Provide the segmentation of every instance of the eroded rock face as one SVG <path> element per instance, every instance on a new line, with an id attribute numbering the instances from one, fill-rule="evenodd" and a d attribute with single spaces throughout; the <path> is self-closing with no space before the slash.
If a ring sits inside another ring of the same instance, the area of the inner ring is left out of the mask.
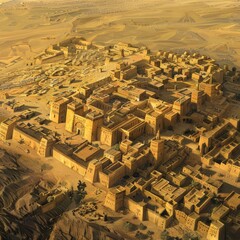
<path id="1" fill-rule="evenodd" d="M 50 236 L 50 240 L 68 239 L 91 240 L 96 240 L 94 239 L 103 240 L 124 240 L 124 238 L 120 236 L 115 232 L 111 232 L 108 228 L 94 223 L 88 222 L 82 218 L 73 216 L 69 213 L 65 213 L 59 220 L 55 225 L 52 232 Z"/>
<path id="2" fill-rule="evenodd" d="M 52 226 L 57 219 L 68 207 L 71 202 L 69 198 L 67 198 L 46 214 L 43 213 L 32 205 L 37 200 L 34 200 L 31 194 L 35 186 L 45 183 L 46 181 L 41 180 L 41 175 L 37 174 L 18 163 L 18 158 L 19 156 L 11 154 L 0 148 L 0 239 L 48 239 L 52 229 Z"/>
<path id="3" fill-rule="evenodd" d="M 10 154 L 0 148 L 0 239 L 32 239 L 37 240 L 54 239 L 59 240 L 63 239 L 96 240 L 124 240 L 116 233 L 111 231 L 105 227 L 85 220 L 79 215 L 75 216 L 72 211 L 68 211 L 72 201 L 67 194 L 63 200 L 48 212 L 44 213 L 38 208 L 33 207 L 34 200 L 32 193 L 34 190 L 35 186 L 41 186 L 42 188 L 51 189 L 54 185 L 44 180 L 41 175 L 35 173 L 25 167 L 18 164 L 18 157 Z"/>

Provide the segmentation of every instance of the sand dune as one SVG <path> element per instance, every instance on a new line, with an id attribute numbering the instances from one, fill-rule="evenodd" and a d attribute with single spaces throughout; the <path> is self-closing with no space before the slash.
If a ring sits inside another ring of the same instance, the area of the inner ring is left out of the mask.
<path id="1" fill-rule="evenodd" d="M 227 59 L 231 59 L 231 64 L 240 65 L 240 40 L 239 42 L 240 32 L 239 24 L 240 18 L 240 2 L 233 0 L 224 1 L 220 0 L 201 1 L 199 0 L 175 0 L 171 1 L 167 0 L 120 0 L 116 1 L 104 0 L 79 1 L 69 0 L 66 1 L 60 0 L 56 2 L 52 0 L 34 1 L 28 0 L 21 4 L 21 1 L 16 0 L 9 3 L 0 5 L 0 48 L 1 46 L 0 58 L 12 57 L 14 55 L 18 55 L 25 59 L 29 54 L 41 52 L 44 48 L 70 34 L 78 34 L 102 44 L 107 43 L 114 43 L 119 41 L 130 42 L 133 44 L 143 44 L 147 45 L 154 50 L 161 49 L 168 49 L 177 50 L 187 48 L 187 50 L 195 50 L 204 53 L 206 50 L 208 54 L 220 61 L 224 61 L 225 57 L 222 58 L 217 51 L 212 45 L 221 46 L 227 45 L 229 50 L 224 49 L 223 53 L 229 55 Z M 32 51 L 20 49 L 13 51 L 14 46 L 18 46 L 28 44 Z"/>

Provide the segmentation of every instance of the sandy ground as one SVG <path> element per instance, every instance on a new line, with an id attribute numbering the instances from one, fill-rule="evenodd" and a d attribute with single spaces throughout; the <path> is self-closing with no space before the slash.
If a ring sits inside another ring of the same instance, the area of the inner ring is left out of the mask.
<path id="1" fill-rule="evenodd" d="M 233 0 L 224 1 L 214 0 L 207 1 L 181 0 L 175 0 L 171 1 L 165 0 L 118 0 L 112 1 L 108 0 L 72 1 L 55 1 L 48 0 L 40 1 L 10 1 L 9 3 L 0 5 L 0 64 L 11 60 L 13 57 L 20 56 L 24 59 L 29 59 L 37 53 L 41 51 L 50 44 L 64 38 L 69 34 L 79 34 L 84 36 L 91 40 L 106 44 L 118 42 L 119 41 L 130 42 L 134 44 L 144 44 L 153 50 L 162 49 L 187 50 L 198 51 L 206 53 L 216 59 L 221 63 L 227 63 L 240 65 L 240 29 L 239 25 L 240 15 L 240 2 Z"/>

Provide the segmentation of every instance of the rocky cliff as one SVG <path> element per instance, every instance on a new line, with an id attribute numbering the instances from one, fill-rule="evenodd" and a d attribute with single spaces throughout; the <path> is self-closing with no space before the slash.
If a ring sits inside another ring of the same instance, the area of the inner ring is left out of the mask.
<path id="1" fill-rule="evenodd" d="M 107 228 L 103 226 L 99 225 L 95 223 L 89 222 L 84 219 L 80 217 L 76 217 L 72 215 L 68 212 L 69 213 L 64 213 L 61 218 L 57 221 L 50 236 L 50 240 L 58 240 L 62 239 L 71 240 L 75 239 L 82 240 L 123 240 L 126 238 L 121 237 L 118 233 L 114 232 L 112 232 Z"/>

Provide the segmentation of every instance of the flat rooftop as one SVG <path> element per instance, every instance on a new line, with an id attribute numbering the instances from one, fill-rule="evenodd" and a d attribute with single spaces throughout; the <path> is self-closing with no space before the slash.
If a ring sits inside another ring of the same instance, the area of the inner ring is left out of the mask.
<path id="1" fill-rule="evenodd" d="M 91 145 L 88 145 L 82 148 L 80 148 L 74 151 L 74 155 L 85 161 L 90 157 L 100 152 L 100 149 Z"/>

